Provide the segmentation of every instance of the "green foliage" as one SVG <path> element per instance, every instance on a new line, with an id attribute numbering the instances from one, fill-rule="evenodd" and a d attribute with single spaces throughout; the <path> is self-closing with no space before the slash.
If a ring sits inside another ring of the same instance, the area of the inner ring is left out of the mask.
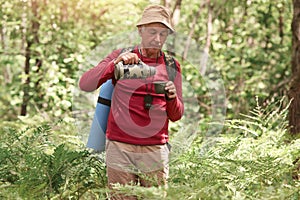
<path id="1" fill-rule="evenodd" d="M 286 0 L 272 1 L 257 0 L 255 1 L 215 1 L 211 1 L 212 17 L 212 28 L 209 53 L 213 64 L 212 69 L 216 70 L 220 73 L 223 80 L 226 91 L 228 118 L 236 118 L 241 113 L 245 113 L 256 104 L 253 96 L 259 96 L 262 102 L 275 102 L 287 93 L 290 71 L 291 27 L 290 29 L 292 7 L 291 2 Z M 192 27 L 192 22 L 200 9 L 201 13 L 195 25 L 195 31 L 192 38 L 200 47 L 199 49 L 188 53 L 193 54 L 199 54 L 204 47 L 207 41 L 207 23 L 208 9 L 203 2 L 188 0 L 182 6 L 182 14 L 178 28 L 179 32 L 188 35 Z M 198 96 L 201 102 L 209 107 L 209 102 L 207 88 L 203 85 L 199 88 L 194 82 L 190 82 L 194 87 L 198 88 Z M 195 75 L 194 70 L 186 69 L 183 74 L 188 80 L 199 79 L 199 73 Z M 201 109 L 209 114 L 209 108 Z"/>
<path id="2" fill-rule="evenodd" d="M 209 64 L 210 68 L 206 75 L 215 80 L 214 72 L 219 73 L 225 87 L 227 104 L 227 119 L 222 135 L 208 135 L 207 131 L 218 126 L 211 117 L 214 94 L 210 94 L 213 82 L 201 76 L 197 67 L 200 60 L 190 60 L 182 61 L 183 78 L 186 82 L 183 89 L 184 95 L 190 102 L 186 102 L 186 114 L 183 120 L 171 126 L 171 131 L 176 133 L 171 136 L 173 151 L 171 156 L 169 188 L 118 187 L 125 192 L 131 192 L 146 199 L 299 199 L 300 182 L 292 177 L 299 177 L 299 139 L 288 137 L 286 118 L 288 102 L 284 100 L 271 104 L 286 94 L 290 72 L 291 23 L 292 3 L 286 0 L 268 1 L 264 0 L 242 1 L 231 1 L 211 0 L 212 27 Z M 134 30 L 136 22 L 145 6 L 154 1 L 139 1 L 129 0 L 107 1 L 80 0 L 70 1 L 55 0 L 51 1 L 38 1 L 35 14 L 32 1 L 0 0 L 0 54 L 0 169 L 0 199 L 104 199 L 106 190 L 105 164 L 99 157 L 84 149 L 80 138 L 87 134 L 82 129 L 79 136 L 70 113 L 74 105 L 73 93 L 77 85 L 79 71 L 91 66 L 86 59 L 94 48 L 114 35 L 120 36 L 122 32 Z M 188 58 L 199 58 L 208 38 L 207 31 L 208 6 L 196 0 L 183 0 L 181 6 L 180 21 L 176 28 L 179 34 L 188 36 L 193 25 L 193 21 L 200 8 L 192 39 L 197 48 L 190 48 Z M 18 117 L 23 102 L 24 88 L 28 88 L 29 96 L 27 117 Z M 30 49 L 30 74 L 24 74 L 26 51 Z M 24 84 L 29 76 L 30 82 L 28 87 Z M 87 99 L 79 96 L 84 105 Z M 182 48 L 186 46 L 185 41 L 178 48 Z M 119 38 L 114 44 L 127 38 Z M 109 48 L 115 48 L 112 44 L 108 43 Z M 35 23 L 39 30 L 33 29 Z M 84 112 L 90 107 L 86 104 Z M 37 64 L 42 61 L 41 67 Z"/>
<path id="3" fill-rule="evenodd" d="M 0 156 L 1 163 L 0 168 L 1 194 L 2 198 L 9 199 L 19 197 L 23 199 L 62 199 L 69 198 L 74 199 L 95 198 L 99 198 L 105 194 L 106 177 L 104 163 L 96 156 L 81 147 L 76 148 L 70 143 L 54 144 L 52 139 L 53 135 L 52 127 L 47 124 L 43 124 L 36 127 L 28 127 L 22 131 L 18 131 L 14 129 L 3 130 L 1 137 Z"/>
<path id="4" fill-rule="evenodd" d="M 72 96 L 78 80 L 78 70 L 90 66 L 85 59 L 95 47 L 112 36 L 123 32 L 135 30 L 135 24 L 145 6 L 154 1 L 79 1 L 37 1 L 37 13 L 34 15 L 34 8 L 31 1 L 5 1 L 1 0 L 1 54 L 0 58 L 1 70 L 0 83 L 1 103 L 1 118 L 8 120 L 16 119 L 22 105 L 26 78 L 30 78 L 29 91 L 28 114 L 32 116 L 38 112 L 50 117 L 67 116 L 72 109 Z M 226 90 L 228 117 L 233 118 L 255 106 L 254 96 L 259 96 L 263 102 L 272 102 L 286 94 L 290 72 L 289 68 L 290 62 L 291 32 L 290 26 L 291 20 L 292 5 L 290 1 L 283 0 L 273 1 L 225 1 L 213 0 L 210 5 L 212 10 L 212 27 L 210 53 L 212 68 L 220 73 Z M 197 49 L 190 49 L 188 58 L 198 57 L 206 43 L 207 35 L 207 23 L 208 9 L 206 4 L 193 0 L 184 0 L 181 5 L 180 21 L 176 28 L 178 33 L 187 36 L 193 25 L 192 23 L 199 9 L 201 10 L 200 15 L 197 19 L 192 37 L 193 42 L 197 44 Z M 204 118 L 210 115 L 210 94 L 205 82 L 200 80 L 199 70 L 186 64 L 182 64 L 184 78 L 193 86 L 201 105 L 200 110 Z M 24 72 L 25 54 L 28 41 L 32 41 L 30 48 L 30 72 L 27 76 Z M 38 31 L 32 28 L 34 22 L 38 23 Z M 43 62 L 39 68 L 37 60 Z M 181 43 L 184 48 L 186 43 Z M 15 12 L 16 9 L 23 12 Z"/>
<path id="5" fill-rule="evenodd" d="M 296 167 L 294 161 L 300 157 L 300 140 L 290 140 L 286 127 L 286 119 L 287 109 L 280 106 L 282 102 L 277 103 L 264 108 L 258 105 L 253 111 L 251 115 L 245 115 L 245 119 L 235 120 L 229 120 L 226 124 L 227 129 L 224 134 L 208 137 L 201 133 L 186 153 L 186 146 L 184 143 L 181 147 L 185 152 L 176 157 L 170 164 L 170 176 L 168 189 L 158 188 L 124 187 L 120 187 L 122 191 L 137 194 L 144 199 L 254 199 L 299 199 L 300 195 L 300 183 L 298 179 L 293 179 Z M 179 132 L 175 134 L 185 134 Z"/>
<path id="6" fill-rule="evenodd" d="M 117 186 L 121 192 L 134 194 L 143 199 L 298 199 L 300 194 L 299 188 L 300 184 L 296 177 L 300 176 L 297 166 L 300 155 L 300 139 L 291 139 L 288 134 L 286 121 L 287 109 L 283 100 L 278 103 L 263 107 L 258 104 L 249 115 L 243 115 L 242 119 L 227 120 L 223 134 L 217 135 L 206 135 L 207 124 L 202 124 L 199 130 L 194 124 L 178 130 L 171 138 L 172 149 L 170 163 L 170 175 L 168 188 L 145 188 L 137 186 Z M 70 123 L 61 121 L 23 127 L 21 120 L 19 124 L 7 122 L 1 122 L 0 149 L 0 182 L 1 198 L 10 199 L 104 199 L 107 191 L 105 165 L 101 157 L 84 149 L 81 142 L 69 133 L 75 130 Z"/>
<path id="7" fill-rule="evenodd" d="M 26 87 L 29 93 L 29 101 L 27 106 L 28 114 L 33 115 L 38 112 L 52 117 L 67 116 L 72 108 L 72 99 L 74 87 L 77 87 L 78 71 L 79 67 L 83 65 L 87 65 L 85 58 L 91 51 L 95 47 L 106 38 L 115 33 L 133 28 L 139 13 L 146 2 L 124 1 L 113 2 L 107 1 L 67 1 L 55 0 L 53 1 L 36 1 L 36 8 L 31 1 L 1 1 L 1 50 L 0 63 L 3 76 L 0 76 L 1 93 L 6 94 L 1 96 L 1 117 L 7 120 L 16 119 L 23 101 L 23 96 Z M 26 57 L 29 58 L 30 69 L 28 74 L 24 73 L 24 68 Z M 135 7 L 138 9 L 130 9 L 130 12 L 122 6 L 125 4 L 131 8 Z M 24 85 L 29 77 L 29 86 Z M 21 12 L 15 12 L 13 8 L 23 11 Z M 125 13 L 128 17 L 124 19 Z"/>

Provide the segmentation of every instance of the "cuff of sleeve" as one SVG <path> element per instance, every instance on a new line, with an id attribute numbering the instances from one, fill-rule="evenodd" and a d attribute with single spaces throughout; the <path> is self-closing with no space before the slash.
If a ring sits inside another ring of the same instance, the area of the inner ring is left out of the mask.
<path id="1" fill-rule="evenodd" d="M 165 97 L 168 102 L 169 102 L 173 100 L 177 98 L 176 97 L 174 98 L 170 98 L 166 95 L 168 94 L 165 94 Z"/>

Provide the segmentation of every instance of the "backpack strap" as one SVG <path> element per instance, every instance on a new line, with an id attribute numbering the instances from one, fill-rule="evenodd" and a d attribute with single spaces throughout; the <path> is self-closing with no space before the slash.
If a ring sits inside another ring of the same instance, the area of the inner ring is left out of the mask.
<path id="1" fill-rule="evenodd" d="M 133 52 L 134 48 L 134 46 L 132 47 L 123 48 L 120 53 L 120 54 L 126 52 Z"/>
<path id="2" fill-rule="evenodd" d="M 98 96 L 98 98 L 97 102 L 99 103 L 110 107 L 111 105 L 111 100 Z"/>
<path id="3" fill-rule="evenodd" d="M 177 68 L 176 63 L 173 57 L 169 55 L 165 55 L 164 58 L 164 59 L 166 66 L 167 71 L 169 79 L 169 80 L 174 82 L 177 72 Z"/>

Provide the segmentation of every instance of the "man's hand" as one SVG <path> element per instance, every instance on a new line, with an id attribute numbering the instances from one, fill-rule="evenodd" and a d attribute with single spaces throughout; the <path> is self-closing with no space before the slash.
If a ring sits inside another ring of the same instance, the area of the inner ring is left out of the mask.
<path id="1" fill-rule="evenodd" d="M 166 84 L 165 90 L 167 91 L 167 94 L 166 94 L 169 100 L 170 99 L 176 98 L 177 94 L 176 92 L 176 88 L 173 82 L 172 81 L 168 81 Z"/>
<path id="2" fill-rule="evenodd" d="M 121 54 L 115 59 L 114 63 L 116 64 L 122 61 L 123 61 L 123 64 L 137 64 L 139 62 L 139 58 L 138 58 L 137 54 L 129 52 L 125 52 Z"/>

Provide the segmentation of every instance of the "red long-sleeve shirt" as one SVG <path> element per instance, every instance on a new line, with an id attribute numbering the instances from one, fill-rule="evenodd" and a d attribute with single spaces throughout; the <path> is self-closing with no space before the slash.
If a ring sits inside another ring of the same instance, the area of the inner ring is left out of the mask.
<path id="1" fill-rule="evenodd" d="M 158 81 L 169 81 L 164 59 L 164 54 L 157 58 L 146 58 L 140 55 L 140 54 L 136 46 L 134 51 L 143 62 L 150 66 L 154 66 L 156 69 L 156 73 L 154 76 L 143 79 L 125 79 L 116 81 L 114 78 L 114 61 L 120 53 L 121 49 L 115 50 L 110 54 L 96 66 L 83 74 L 79 83 L 79 87 L 84 91 L 93 91 L 100 87 L 100 85 L 107 81 L 108 79 L 112 79 L 115 84 L 114 92 L 112 98 L 112 102 L 107 125 L 106 135 L 108 139 L 136 145 L 148 145 L 163 144 L 168 142 L 168 126 L 169 120 L 174 121 L 178 120 L 182 117 L 184 109 L 182 98 L 182 82 L 180 64 L 176 61 L 177 70 L 174 82 L 176 88 L 177 96 L 176 98 L 169 100 L 166 99 L 164 94 L 156 94 L 154 88 L 153 82 Z M 153 97 L 152 107 L 148 110 L 144 108 L 144 98 L 148 93 Z"/>

